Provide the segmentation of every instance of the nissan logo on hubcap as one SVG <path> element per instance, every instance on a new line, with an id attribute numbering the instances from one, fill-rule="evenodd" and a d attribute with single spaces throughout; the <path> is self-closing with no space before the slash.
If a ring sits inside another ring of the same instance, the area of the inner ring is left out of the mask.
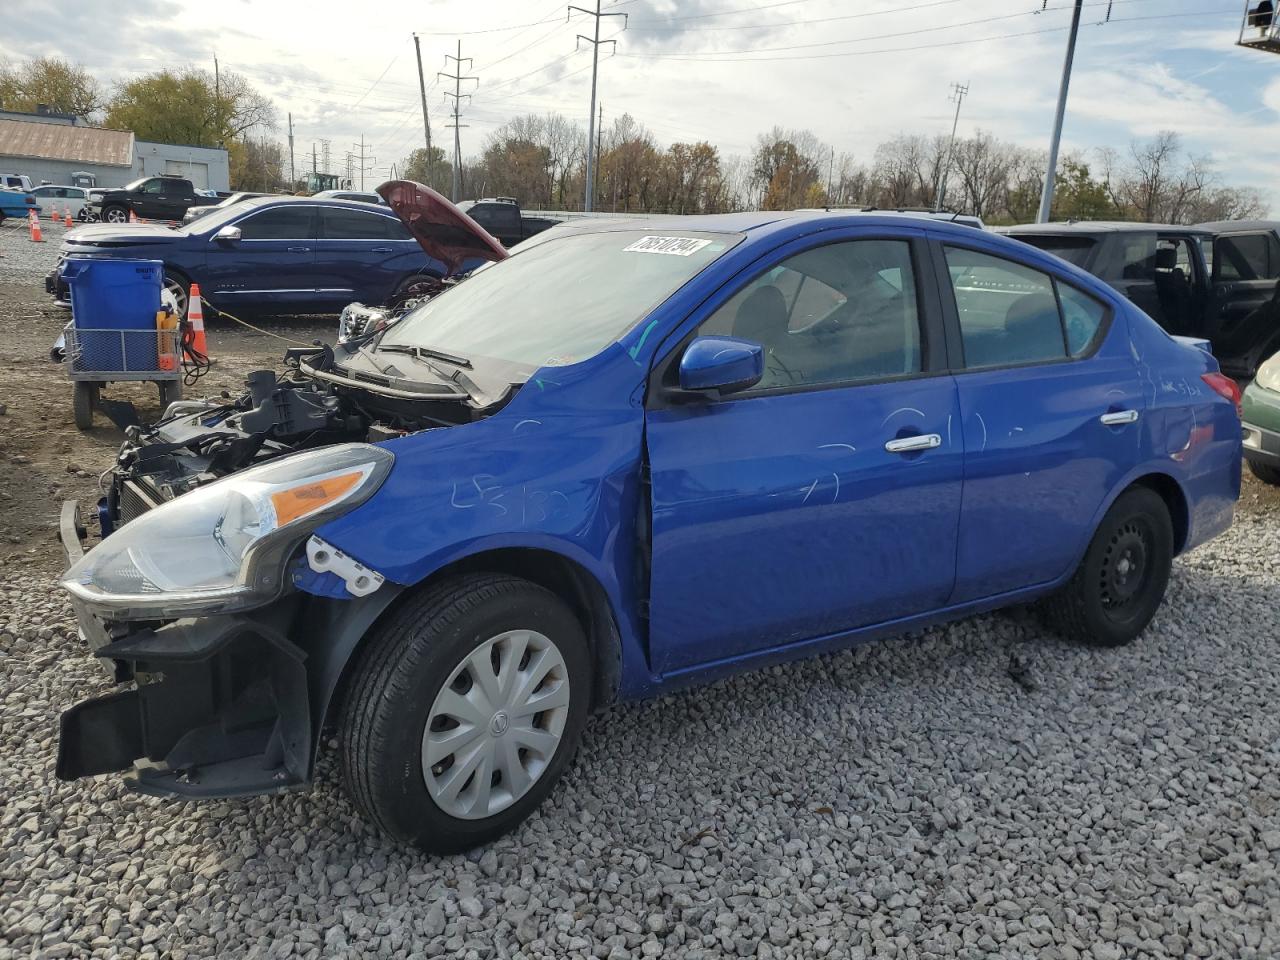
<path id="1" fill-rule="evenodd" d="M 509 728 L 509 720 L 508 715 L 504 712 L 500 711 L 493 716 L 490 722 L 489 727 L 491 734 L 495 737 L 502 737 Z"/>

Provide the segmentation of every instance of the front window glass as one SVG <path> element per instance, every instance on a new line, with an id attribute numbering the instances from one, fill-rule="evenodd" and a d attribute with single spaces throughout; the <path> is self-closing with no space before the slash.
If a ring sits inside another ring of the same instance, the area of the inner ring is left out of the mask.
<path id="1" fill-rule="evenodd" d="M 313 220 L 313 208 L 309 206 L 298 206 L 290 205 L 270 209 L 246 218 L 237 224 L 241 230 L 243 240 L 282 240 L 309 239 L 314 236 Z"/>
<path id="2" fill-rule="evenodd" d="M 765 372 L 759 384 L 761 388 L 842 383 L 888 378 L 921 370 L 920 328 L 909 243 L 905 241 L 861 240 L 829 244 L 799 253 L 760 274 L 726 301 L 699 327 L 699 334 L 741 337 L 763 345 L 766 354 Z"/>
<path id="3" fill-rule="evenodd" d="M 148 194 L 157 194 L 162 193 L 163 181 L 156 179 L 143 182 L 141 192 Z"/>
<path id="4" fill-rule="evenodd" d="M 469 358 L 474 364 L 486 357 L 532 368 L 575 363 L 591 357 L 637 324 L 644 316 L 741 239 L 741 235 L 687 232 L 662 237 L 633 230 L 572 235 L 546 240 L 474 274 L 464 282 L 417 308 L 388 331 L 379 345 L 405 344 L 423 346 Z"/>

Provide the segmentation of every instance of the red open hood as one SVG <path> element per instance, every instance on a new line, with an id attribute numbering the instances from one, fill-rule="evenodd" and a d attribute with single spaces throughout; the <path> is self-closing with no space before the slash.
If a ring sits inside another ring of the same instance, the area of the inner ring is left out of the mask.
<path id="1" fill-rule="evenodd" d="M 445 263 L 447 276 L 457 273 L 466 261 L 479 258 L 488 261 L 504 260 L 509 254 L 499 241 L 441 194 L 420 183 L 404 180 L 387 181 L 377 188 L 377 193 L 383 197 L 428 255 Z"/>

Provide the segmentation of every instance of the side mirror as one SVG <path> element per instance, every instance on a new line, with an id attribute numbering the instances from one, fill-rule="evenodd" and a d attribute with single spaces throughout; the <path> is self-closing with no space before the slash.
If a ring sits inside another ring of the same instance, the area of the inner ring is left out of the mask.
<path id="1" fill-rule="evenodd" d="M 711 392 L 721 396 L 744 390 L 758 383 L 764 373 L 764 350 L 760 344 L 739 338 L 716 336 L 697 337 L 686 349 L 679 363 L 679 383 L 681 390 L 692 392 Z"/>
<path id="2" fill-rule="evenodd" d="M 228 225 L 219 229 L 214 236 L 214 240 L 225 243 L 236 242 L 241 239 L 241 231 L 239 227 Z"/>

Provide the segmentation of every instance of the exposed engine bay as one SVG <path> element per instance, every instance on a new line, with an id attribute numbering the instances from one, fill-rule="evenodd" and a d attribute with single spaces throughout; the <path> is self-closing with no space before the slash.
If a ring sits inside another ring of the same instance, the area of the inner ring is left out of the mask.
<path id="1" fill-rule="evenodd" d="M 398 309 L 351 304 L 340 316 L 338 345 L 291 348 L 285 352 L 283 375 L 271 370 L 258 370 L 248 375 L 243 395 L 173 403 L 156 425 L 129 427 L 115 465 L 104 479 L 105 494 L 98 511 L 103 536 L 149 509 L 217 479 L 280 456 L 315 447 L 348 442 L 376 442 L 435 428 L 458 425 L 487 417 L 505 405 L 521 382 L 505 383 L 497 393 L 489 393 L 466 375 L 463 364 L 452 369 L 430 361 L 430 351 L 388 347 L 386 354 L 372 351 L 369 343 L 415 306 L 412 302 Z"/>

